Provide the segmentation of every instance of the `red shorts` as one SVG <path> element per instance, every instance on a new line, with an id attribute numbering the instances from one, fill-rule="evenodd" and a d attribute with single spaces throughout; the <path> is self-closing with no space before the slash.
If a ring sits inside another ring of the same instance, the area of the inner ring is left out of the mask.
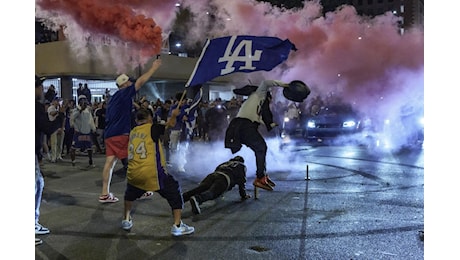
<path id="1" fill-rule="evenodd" d="M 118 158 L 119 159 L 123 159 L 128 157 L 128 153 L 129 135 L 123 135 L 119 136 L 115 136 L 105 139 L 105 142 L 106 156 L 114 156 Z"/>

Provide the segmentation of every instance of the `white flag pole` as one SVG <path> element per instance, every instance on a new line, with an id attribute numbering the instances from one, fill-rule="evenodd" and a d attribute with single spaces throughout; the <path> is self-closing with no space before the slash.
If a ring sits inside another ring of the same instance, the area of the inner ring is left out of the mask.
<path id="1" fill-rule="evenodd" d="M 197 68 L 198 68 L 202 58 L 203 57 L 206 50 L 210 42 L 210 41 L 208 38 L 207 40 L 204 47 L 196 64 L 195 65 L 194 70 L 193 70 L 191 75 L 189 79 L 185 85 L 186 88 L 189 87 L 192 80 L 196 72 Z"/>

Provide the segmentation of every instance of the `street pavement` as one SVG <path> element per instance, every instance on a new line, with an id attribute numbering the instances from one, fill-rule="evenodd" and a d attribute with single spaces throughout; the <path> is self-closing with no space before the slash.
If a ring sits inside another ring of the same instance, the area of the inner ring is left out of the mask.
<path id="1" fill-rule="evenodd" d="M 43 240 L 43 244 L 35 246 L 35 259 L 265 259 L 424 259 L 424 176 L 423 151 L 402 153 L 372 153 L 361 147 L 298 146 L 285 148 L 286 161 L 274 162 L 268 154 L 267 166 L 269 175 L 277 184 L 273 192 L 258 190 L 258 199 L 254 198 L 254 167 L 248 166 L 248 181 L 247 190 L 253 197 L 240 203 L 237 188 L 225 193 L 223 197 L 202 204 L 202 215 L 192 215 L 190 203 L 185 203 L 183 213 L 183 222 L 196 228 L 194 234 L 174 238 L 170 233 L 173 218 L 168 203 L 156 193 L 149 199 L 135 202 L 133 217 L 134 226 L 129 233 L 120 228 L 123 209 L 123 195 L 126 183 L 125 177 L 113 174 L 111 190 L 120 200 L 116 203 L 102 204 L 97 201 L 101 190 L 101 174 L 105 156 L 97 154 L 95 158 L 96 167 L 88 170 L 83 168 L 87 163 L 87 157 L 79 156 L 77 166 L 72 167 L 69 160 L 54 164 L 44 162 L 45 187 L 41 209 L 40 222 L 51 230 L 50 234 L 37 236 Z M 202 158 L 203 171 L 171 172 L 181 184 L 183 192 L 193 187 L 218 164 L 209 165 L 209 159 L 217 154 L 209 153 Z M 254 165 L 254 155 L 243 150 L 247 165 Z M 118 162 L 116 170 L 122 166 Z"/>

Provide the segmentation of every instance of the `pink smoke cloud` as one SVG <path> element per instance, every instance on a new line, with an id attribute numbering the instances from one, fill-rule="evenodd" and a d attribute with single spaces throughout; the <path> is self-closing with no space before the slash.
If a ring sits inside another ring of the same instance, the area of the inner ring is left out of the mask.
<path id="1" fill-rule="evenodd" d="M 298 51 L 292 52 L 288 60 L 270 72 L 235 75 L 235 85 L 243 85 L 247 83 L 246 79 L 276 78 L 286 81 L 301 79 L 313 89 L 312 95 L 327 95 L 333 93 L 363 109 L 376 110 L 375 105 L 383 100 L 387 101 L 386 106 L 400 107 L 407 100 L 396 98 L 397 94 L 410 92 L 419 97 L 418 102 L 423 102 L 423 80 L 424 57 L 424 37 L 421 28 L 414 27 L 401 34 L 398 25 L 398 17 L 390 12 L 371 18 L 357 15 L 354 7 L 345 5 L 332 12 L 322 15 L 322 7 L 319 1 L 306 1 L 303 8 L 288 10 L 271 6 L 270 4 L 256 1 L 234 1 L 216 0 L 196 1 L 186 0 L 183 5 L 191 9 L 197 23 L 192 23 L 186 37 L 188 42 L 199 41 L 203 42 L 206 38 L 212 38 L 238 34 L 273 36 L 283 39 L 287 38 L 296 45 Z M 212 13 L 215 20 L 209 15 L 205 15 L 206 11 Z M 383 112 L 386 108 L 380 108 Z"/>
<path id="2" fill-rule="evenodd" d="M 305 1 L 303 8 L 288 10 L 271 6 L 267 3 L 250 0 L 184 0 L 179 3 L 190 11 L 192 18 L 186 26 L 185 35 L 181 35 L 189 45 L 204 43 L 206 39 L 231 35 L 244 34 L 260 36 L 275 36 L 283 39 L 287 38 L 296 45 L 298 51 L 292 52 L 288 60 L 270 72 L 235 75 L 235 85 L 247 84 L 247 79 L 274 78 L 287 81 L 299 79 L 307 83 L 313 90 L 312 95 L 326 95 L 333 92 L 361 107 L 372 107 L 377 100 L 387 100 L 403 89 L 421 96 L 423 103 L 423 80 L 424 57 L 423 29 L 415 27 L 400 34 L 398 26 L 398 18 L 390 12 L 371 18 L 357 15 L 353 6 L 344 6 L 323 16 L 321 4 L 317 1 Z M 143 55 L 158 53 L 162 37 L 161 32 L 169 32 L 173 27 L 177 10 L 175 1 L 120 0 L 114 1 L 109 5 L 103 0 L 63 1 L 39 0 L 37 4 L 37 13 L 51 19 L 58 24 L 66 24 L 67 36 L 72 39 L 73 48 L 82 54 L 87 43 L 77 37 L 102 37 L 107 35 L 123 42 L 130 42 L 130 49 L 139 49 L 144 51 Z M 119 56 L 116 63 L 125 64 L 131 57 L 114 52 L 113 56 Z M 102 55 L 102 51 L 97 51 L 90 54 Z M 140 61 L 136 60 L 132 65 L 138 65 Z"/>

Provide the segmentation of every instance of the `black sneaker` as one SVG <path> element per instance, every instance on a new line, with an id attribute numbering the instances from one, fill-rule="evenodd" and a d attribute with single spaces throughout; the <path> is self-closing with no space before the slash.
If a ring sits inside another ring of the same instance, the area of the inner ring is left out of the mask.
<path id="1" fill-rule="evenodd" d="M 196 196 L 191 196 L 190 199 L 190 203 L 192 208 L 192 212 L 195 214 L 200 214 L 201 212 L 201 208 L 200 210 L 199 204 L 195 197 Z"/>

